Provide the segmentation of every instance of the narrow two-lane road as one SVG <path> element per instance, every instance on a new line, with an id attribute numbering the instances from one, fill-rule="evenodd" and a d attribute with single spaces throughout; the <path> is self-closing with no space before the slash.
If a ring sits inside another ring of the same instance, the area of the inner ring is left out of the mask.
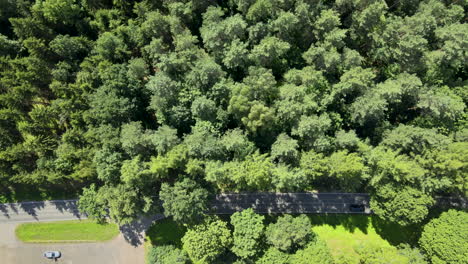
<path id="1" fill-rule="evenodd" d="M 248 208 L 252 208 L 259 213 L 354 213 L 349 210 L 349 204 L 363 204 L 366 209 L 364 213 L 370 213 L 369 202 L 369 197 L 367 194 L 353 193 L 323 193 L 319 194 L 313 193 L 234 193 L 230 194 L 219 194 L 210 202 L 210 212 L 217 214 L 231 214 L 237 211 Z M 77 205 L 77 200 L 55 200 L 57 201 L 27 202 L 4 204 L 0 204 L 0 223 L 4 222 L 13 223 L 45 221 L 54 221 L 83 219 L 87 216 L 79 212 Z"/>
<path id="2" fill-rule="evenodd" d="M 55 221 L 84 219 L 88 218 L 84 214 L 80 213 L 77 206 L 77 200 L 55 200 L 53 201 L 25 202 L 15 203 L 0 204 L 0 223 L 19 223 L 26 222 L 49 221 Z"/>
<path id="3" fill-rule="evenodd" d="M 364 214 L 370 214 L 371 212 L 369 204 L 370 198 L 368 194 L 364 193 L 231 193 L 217 194 L 210 203 L 210 213 L 219 214 L 231 214 L 237 211 L 249 208 L 253 208 L 257 213 L 289 213 L 293 214 L 306 213 L 342 213 L 349 214 L 353 213 Z M 0 204 L 0 223 L 13 223 L 46 221 L 54 221 L 84 219 L 87 216 L 79 212 L 77 205 L 77 200 L 55 200 L 57 201 L 27 202 L 4 204 Z M 438 206 L 468 209 L 466 198 L 443 197 L 438 197 L 436 200 Z M 364 204 L 365 212 L 351 212 L 348 207 L 352 204 Z"/>

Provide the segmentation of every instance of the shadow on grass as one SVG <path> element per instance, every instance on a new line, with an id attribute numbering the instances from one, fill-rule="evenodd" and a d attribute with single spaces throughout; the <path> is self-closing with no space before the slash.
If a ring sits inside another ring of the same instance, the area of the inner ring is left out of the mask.
<path id="1" fill-rule="evenodd" d="M 370 216 L 366 215 L 350 214 L 316 214 L 314 215 L 307 215 L 311 221 L 312 225 L 316 226 L 319 225 L 328 225 L 334 228 L 338 226 L 342 226 L 348 231 L 352 233 L 358 228 L 362 233 L 367 234 L 370 220 Z"/>
<path id="2" fill-rule="evenodd" d="M 391 245 L 396 246 L 402 243 L 406 243 L 416 247 L 418 242 L 421 231 L 423 225 L 418 225 L 402 226 L 396 223 L 395 223 L 380 219 L 378 216 L 372 216 L 372 224 L 376 231 L 376 233 L 389 242 Z"/>
<path id="3" fill-rule="evenodd" d="M 146 235 L 153 246 L 168 245 L 173 245 L 180 248 L 181 246 L 181 240 L 184 235 L 186 231 L 185 227 L 176 223 L 171 218 L 167 218 L 156 222 L 147 230 Z"/>

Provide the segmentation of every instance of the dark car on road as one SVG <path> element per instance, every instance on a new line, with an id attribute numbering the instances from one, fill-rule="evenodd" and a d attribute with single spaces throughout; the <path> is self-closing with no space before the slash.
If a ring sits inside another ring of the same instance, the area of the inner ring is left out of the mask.
<path id="1" fill-rule="evenodd" d="M 48 258 L 49 259 L 56 259 L 61 257 L 61 252 L 59 251 L 46 251 L 48 252 L 44 252 L 44 257 Z"/>
<path id="2" fill-rule="evenodd" d="M 365 212 L 365 206 L 362 204 L 352 204 L 349 206 L 349 210 L 352 212 Z"/>

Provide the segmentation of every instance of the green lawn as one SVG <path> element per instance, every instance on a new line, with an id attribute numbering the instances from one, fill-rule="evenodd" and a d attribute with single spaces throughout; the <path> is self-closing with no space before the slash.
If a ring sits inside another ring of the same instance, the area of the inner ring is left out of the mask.
<path id="1" fill-rule="evenodd" d="M 98 224 L 88 220 L 77 221 L 65 221 L 45 223 L 27 223 L 19 225 L 16 230 L 16 234 L 19 239 L 24 242 L 37 243 L 82 242 L 103 241 L 109 240 L 119 235 L 119 230 L 117 224 Z"/>
<path id="2" fill-rule="evenodd" d="M 181 246 L 181 239 L 186 232 L 186 228 L 176 223 L 170 218 L 167 218 L 157 221 L 146 231 L 147 239 L 151 244 L 155 246 L 171 244 L 177 246 Z"/>
<path id="3" fill-rule="evenodd" d="M 408 227 L 406 228 L 393 224 L 386 223 L 375 216 L 357 215 L 309 215 L 313 226 L 313 230 L 319 237 L 327 242 L 334 256 L 342 255 L 357 256 L 354 250 L 355 247 L 366 242 L 373 243 L 384 246 L 395 246 L 401 243 L 416 244 L 418 233 L 418 227 Z"/>
<path id="4" fill-rule="evenodd" d="M 367 242 L 383 246 L 396 246 L 402 243 L 407 243 L 415 246 L 419 235 L 419 227 L 415 226 L 409 227 L 402 227 L 396 224 L 386 222 L 374 216 L 351 214 L 331 214 L 327 215 L 311 214 L 309 217 L 313 226 L 312 229 L 320 238 L 327 242 L 334 256 L 344 255 L 356 260 L 358 256 L 353 248 L 361 244 Z M 170 244 L 180 247 L 182 238 L 186 231 L 184 227 L 176 224 L 172 219 L 167 218 L 160 221 L 155 222 L 150 228 L 147 233 L 148 246 L 156 246 Z M 278 215 L 266 215 L 265 227 L 271 222 L 276 222 Z M 225 221 L 230 221 L 226 217 Z"/>

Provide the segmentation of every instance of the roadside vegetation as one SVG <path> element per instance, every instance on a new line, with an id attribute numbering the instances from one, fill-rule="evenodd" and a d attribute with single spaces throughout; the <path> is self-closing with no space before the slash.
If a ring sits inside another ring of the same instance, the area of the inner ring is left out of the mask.
<path id="1" fill-rule="evenodd" d="M 17 236 L 21 241 L 31 243 L 52 243 L 83 242 L 99 242 L 111 240 L 119 234 L 119 229 L 117 225 L 111 223 L 99 224 L 89 220 L 74 220 L 72 221 L 64 221 L 45 223 L 25 223 L 18 226 L 15 231 Z"/>
<path id="2" fill-rule="evenodd" d="M 423 226 L 432 221 L 437 196 L 467 197 L 468 191 L 468 52 L 468 1 L 430 0 L 111 0 L 0 0 L 0 201 L 46 199 L 79 195 L 79 210 L 99 221 L 109 218 L 119 225 L 128 224 L 143 215 L 162 212 L 187 229 L 179 249 L 166 248 L 160 252 L 173 252 L 172 258 L 184 253 L 192 260 L 201 261 L 201 251 L 209 263 L 225 252 L 241 261 L 256 256 L 275 259 L 286 255 L 299 261 L 311 254 L 323 254 L 323 260 L 329 256 L 323 240 L 315 240 L 313 234 L 288 246 L 275 244 L 283 238 L 278 228 L 267 226 L 259 233 L 234 232 L 231 240 L 226 230 L 237 221 L 206 220 L 209 198 L 220 192 L 276 192 L 329 191 L 370 193 L 370 207 L 382 221 L 404 227 Z M 371 246 L 360 249 L 352 248 L 356 254 L 370 256 L 364 263 L 372 263 L 372 254 L 402 255 L 402 248 Z M 262 234 L 268 246 L 258 252 L 243 248 L 238 239 L 242 233 L 253 237 Z M 425 244 L 422 248 L 428 259 L 438 264 L 453 261 L 440 256 L 445 250 Z M 199 232 L 218 242 L 213 247 L 197 236 Z M 288 217 L 279 222 L 296 221 Z"/>
<path id="3" fill-rule="evenodd" d="M 147 234 L 147 264 L 185 263 L 290 264 L 304 263 L 343 264 L 416 264 L 439 263 L 462 263 L 463 254 L 468 253 L 465 244 L 467 232 L 456 234 L 451 230 L 460 228 L 466 231 L 468 214 L 452 210 L 448 213 L 444 213 L 424 227 L 424 232 L 421 226 L 403 227 L 397 224 L 381 220 L 377 216 L 332 214 L 294 215 L 257 215 L 250 209 L 230 216 L 216 217 L 210 216 L 195 226 L 183 227 L 170 218 L 154 223 Z M 427 256 L 419 247 L 420 245 L 436 252 Z M 431 258 L 450 259 L 445 262 L 431 262 Z M 442 225 L 451 225 L 456 227 L 443 229 Z M 439 236 L 434 232 L 444 232 L 444 237 Z M 431 239 L 442 240 L 431 243 Z"/>

